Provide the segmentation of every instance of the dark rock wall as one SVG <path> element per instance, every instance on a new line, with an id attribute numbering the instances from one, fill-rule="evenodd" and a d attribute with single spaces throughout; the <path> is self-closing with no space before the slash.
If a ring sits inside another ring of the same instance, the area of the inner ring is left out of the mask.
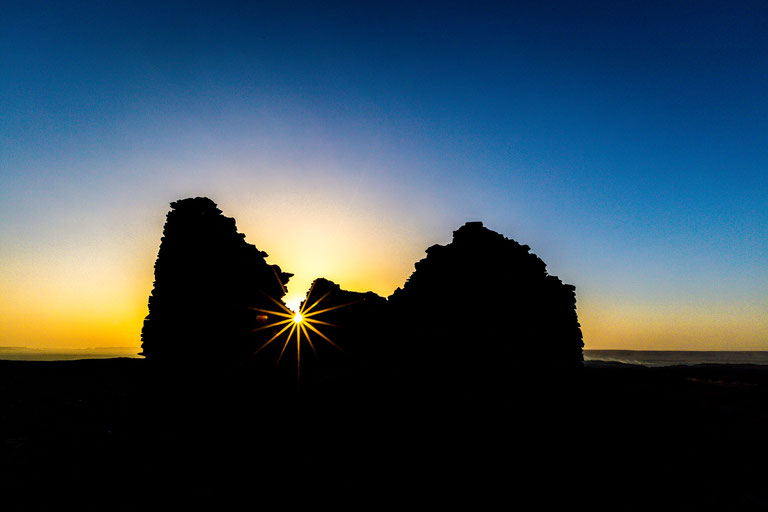
<path id="1" fill-rule="evenodd" d="M 143 354 L 149 359 L 167 361 L 209 361 L 238 359 L 249 355 L 267 333 L 252 333 L 258 314 L 249 307 L 275 308 L 265 295 L 281 300 L 285 293 L 284 286 L 292 274 L 282 273 L 279 267 L 265 263 L 266 254 L 244 240 L 245 235 L 237 231 L 234 219 L 224 216 L 211 199 L 198 197 L 171 202 L 155 267 L 155 283 L 149 299 L 149 313 L 142 328 Z"/>
<path id="2" fill-rule="evenodd" d="M 381 347 L 381 339 L 384 333 L 380 327 L 380 319 L 384 317 L 387 304 L 386 299 L 371 292 L 355 292 L 341 289 L 338 284 L 323 278 L 319 278 L 314 281 L 307 297 L 301 306 L 308 315 L 303 322 L 304 327 L 301 331 L 300 374 L 301 385 L 305 390 L 322 389 L 336 385 L 348 386 L 352 381 L 357 385 L 376 377 L 370 370 L 378 361 L 377 349 Z M 296 331 L 289 329 L 259 352 L 253 363 L 253 369 L 268 379 L 278 378 L 285 382 L 295 381 L 297 377 L 297 364 Z M 271 330 L 276 333 L 280 326 Z M 292 331 L 291 337 L 287 344 L 288 336 Z M 307 341 L 308 333 L 312 345 Z M 280 356 L 284 346 L 286 351 Z"/>
<path id="3" fill-rule="evenodd" d="M 302 336 L 302 367 L 308 376 L 363 371 L 367 368 L 415 370 L 426 375 L 441 375 L 450 379 L 507 373 L 511 368 L 579 366 L 582 361 L 582 336 L 576 312 L 575 288 L 548 274 L 544 262 L 524 246 L 484 227 L 480 222 L 469 222 L 456 231 L 450 245 L 430 247 L 402 289 L 398 288 L 388 301 L 373 293 L 348 292 L 327 279 L 316 279 L 305 307 L 324 297 L 313 311 L 327 310 L 312 318 L 324 322 L 315 326 L 343 349 L 342 353 L 311 330 L 317 358 Z M 262 314 L 250 308 L 281 309 L 269 299 L 281 300 L 290 275 L 265 262 L 266 254 L 245 241 L 232 218 L 225 217 L 210 198 L 190 198 L 171 203 L 155 267 L 155 281 L 142 333 L 142 350 L 147 359 L 184 362 L 245 361 L 282 327 L 252 331 L 281 317 Z M 283 335 L 251 362 L 273 367 L 285 342 Z M 296 368 L 295 339 L 281 366 Z"/>
<path id="4" fill-rule="evenodd" d="M 386 299 L 372 292 L 355 292 L 342 289 L 338 284 L 323 278 L 314 280 L 311 292 L 305 301 L 306 307 L 313 305 L 317 300 L 322 299 L 310 312 L 322 312 L 310 318 L 333 324 L 332 326 L 318 325 L 318 329 L 325 334 L 344 351 L 345 357 L 336 357 L 341 363 L 347 356 L 355 365 L 369 366 L 377 356 L 376 352 L 382 332 L 380 323 L 386 312 Z M 321 339 L 317 352 L 325 358 L 327 353 L 329 361 L 335 356 L 339 356 L 339 351 L 331 348 L 328 343 Z"/>
<path id="5" fill-rule="evenodd" d="M 469 222 L 453 233 L 453 242 L 445 246 L 435 245 L 426 250 L 428 256 L 415 264 L 415 270 L 402 289 L 398 288 L 390 298 L 392 341 L 400 346 L 398 352 L 418 365 L 451 373 L 504 371 L 510 367 L 538 366 L 542 363 L 557 366 L 579 366 L 582 362 L 582 335 L 576 312 L 575 287 L 562 283 L 558 278 L 547 273 L 545 263 L 529 250 L 528 246 L 520 244 L 486 228 L 479 222 Z"/>

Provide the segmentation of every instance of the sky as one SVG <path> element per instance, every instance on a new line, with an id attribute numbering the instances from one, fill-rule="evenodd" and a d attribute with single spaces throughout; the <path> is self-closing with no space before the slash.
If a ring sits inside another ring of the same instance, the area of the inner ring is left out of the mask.
<path id="1" fill-rule="evenodd" d="M 315 277 L 327 277 L 348 289 L 389 295 L 406 280 L 428 246 L 450 242 L 453 230 L 473 220 L 531 247 L 547 264 L 549 272 L 576 286 L 578 312 L 586 349 L 691 350 L 768 350 L 768 3 L 676 1 L 577 2 L 131 2 L 4 2 L 0 25 L 0 345 L 36 348 L 137 347 L 153 279 L 153 265 L 171 200 L 207 195 L 269 259 L 293 274 L 288 299 L 300 298 Z"/>

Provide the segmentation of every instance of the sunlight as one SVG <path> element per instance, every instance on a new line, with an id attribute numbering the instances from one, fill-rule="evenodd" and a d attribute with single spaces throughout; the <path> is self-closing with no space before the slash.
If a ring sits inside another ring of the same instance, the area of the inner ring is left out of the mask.
<path id="1" fill-rule="evenodd" d="M 290 311 L 299 312 L 301 304 L 305 300 L 305 296 L 294 295 L 287 297 L 284 302 Z"/>
<path id="2" fill-rule="evenodd" d="M 314 318 L 317 315 L 353 304 L 354 303 L 343 304 L 318 310 L 313 310 L 332 292 L 328 291 L 310 305 L 306 299 L 297 303 L 293 301 L 288 305 L 268 296 L 269 300 L 279 306 L 282 311 L 269 310 L 257 308 L 249 308 L 265 315 L 273 315 L 281 319 L 252 330 L 254 332 L 282 326 L 280 330 L 275 334 L 253 354 L 257 354 L 287 331 L 282 349 L 276 363 L 279 364 L 295 332 L 297 369 L 297 377 L 300 377 L 301 353 L 301 347 L 302 337 L 306 340 L 316 357 L 317 354 L 310 332 L 314 333 L 338 350 L 343 351 L 339 346 L 317 328 L 317 325 L 336 327 L 331 323 Z M 314 288 L 314 283 L 305 297 L 310 297 Z"/>

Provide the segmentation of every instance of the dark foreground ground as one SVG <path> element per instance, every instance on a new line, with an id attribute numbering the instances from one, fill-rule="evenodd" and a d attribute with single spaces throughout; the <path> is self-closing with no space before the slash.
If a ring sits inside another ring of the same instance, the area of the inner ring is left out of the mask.
<path id="1" fill-rule="evenodd" d="M 58 362 L 0 361 L 0 496 L 3 510 L 69 509 L 73 505 L 82 510 L 179 510 L 183 508 L 226 510 L 310 506 L 365 510 L 383 505 L 395 509 L 438 508 L 559 510 L 565 507 L 614 510 L 768 510 L 767 464 L 768 460 L 768 366 L 714 366 L 651 368 L 591 363 L 579 372 L 529 371 L 472 388 L 435 382 L 413 386 L 396 379 L 370 384 L 341 379 L 297 393 L 235 371 L 219 374 L 189 369 L 170 378 L 141 360 L 114 359 Z"/>

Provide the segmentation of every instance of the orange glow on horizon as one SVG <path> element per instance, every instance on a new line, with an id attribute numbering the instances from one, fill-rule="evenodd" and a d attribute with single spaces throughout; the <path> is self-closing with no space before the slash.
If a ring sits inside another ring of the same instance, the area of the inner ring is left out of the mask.
<path id="1" fill-rule="evenodd" d="M 141 213 L 127 231 L 135 235 L 99 240 L 95 237 L 48 242 L 49 246 L 5 247 L 0 270 L 0 346 L 45 349 L 111 347 L 134 347 L 140 352 L 140 334 L 153 281 L 153 267 L 164 222 L 167 204 L 156 207 L 152 215 Z M 382 207 L 345 206 L 339 191 L 328 204 L 307 199 L 304 203 L 269 198 L 267 188 L 262 202 L 229 198 L 218 202 L 225 215 L 236 218 L 238 230 L 247 235 L 246 240 L 269 254 L 267 261 L 295 274 L 288 283 L 285 299 L 293 319 L 313 280 L 322 276 L 351 291 L 372 291 L 386 297 L 405 282 L 428 245 L 449 242 L 450 231 L 441 239 L 431 238 L 427 232 L 409 228 L 404 218 L 382 215 Z M 768 300 L 747 297 L 724 300 L 673 297 L 663 303 L 641 297 L 605 298 L 611 290 L 593 289 L 577 284 L 577 310 L 586 349 L 669 350 L 768 350 Z M 301 338 L 317 334 L 303 321 L 298 324 Z"/>
<path id="2" fill-rule="evenodd" d="M 579 320 L 582 327 L 585 349 L 622 350 L 734 350 L 759 351 L 767 349 L 768 318 L 762 312 L 767 304 L 669 304 L 641 302 L 636 300 L 619 303 L 608 303 L 600 301 L 583 300 L 577 303 Z"/>

